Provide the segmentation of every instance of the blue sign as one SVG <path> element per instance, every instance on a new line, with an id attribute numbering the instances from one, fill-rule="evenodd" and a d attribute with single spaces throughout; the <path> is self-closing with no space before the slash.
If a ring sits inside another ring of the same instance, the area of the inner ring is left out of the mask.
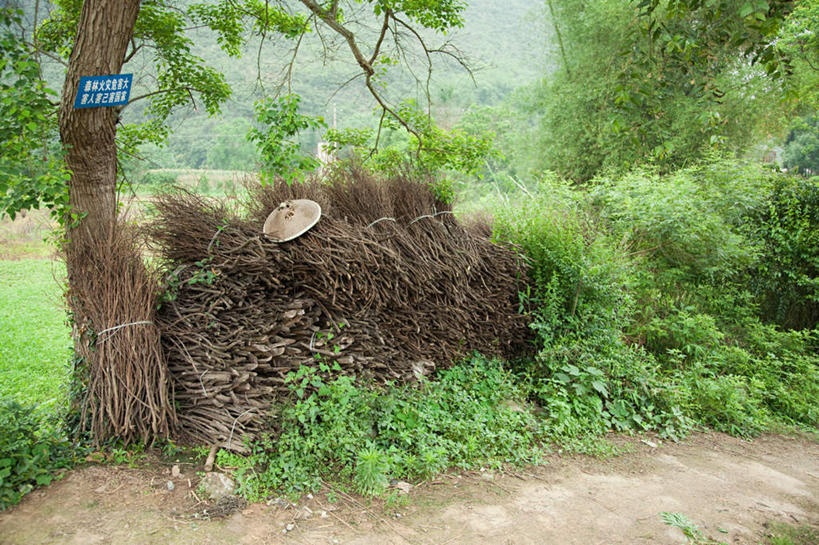
<path id="1" fill-rule="evenodd" d="M 86 76 L 81 77 L 77 94 L 74 104 L 74 108 L 110 107 L 124 105 L 128 103 L 133 78 L 133 74 L 118 74 L 120 75 Z"/>

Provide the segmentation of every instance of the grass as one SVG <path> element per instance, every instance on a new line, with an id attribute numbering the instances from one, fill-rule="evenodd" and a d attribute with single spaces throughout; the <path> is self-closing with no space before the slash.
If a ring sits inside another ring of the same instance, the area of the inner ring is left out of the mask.
<path id="1" fill-rule="evenodd" d="M 22 403 L 50 404 L 60 398 L 60 390 L 67 377 L 71 346 L 69 330 L 65 322 L 65 314 L 61 308 L 61 288 L 57 280 L 65 275 L 63 265 L 52 261 L 26 259 L 17 261 L 0 261 L 0 397 L 10 397 Z"/>
<path id="2" fill-rule="evenodd" d="M 770 526 L 770 533 L 765 545 L 819 545 L 819 529 L 805 525 L 803 526 L 794 526 L 786 524 L 775 523 Z"/>

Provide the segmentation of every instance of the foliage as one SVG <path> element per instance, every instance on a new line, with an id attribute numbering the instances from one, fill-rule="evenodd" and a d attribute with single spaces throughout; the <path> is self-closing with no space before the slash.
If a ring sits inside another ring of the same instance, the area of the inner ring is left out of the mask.
<path id="1" fill-rule="evenodd" d="M 819 361 L 815 355 L 814 323 L 803 322 L 788 325 L 808 328 L 790 333 L 764 324 L 761 320 L 775 318 L 767 308 L 783 305 L 788 308 L 796 299 L 786 279 L 810 274 L 814 244 L 809 242 L 813 232 L 805 222 L 809 213 L 779 196 L 783 189 L 801 185 L 798 180 L 783 178 L 754 165 L 724 160 L 716 160 L 662 177 L 635 172 L 618 180 L 606 179 L 595 189 L 594 198 L 614 240 L 625 242 L 638 268 L 630 280 L 630 291 L 638 304 L 625 333 L 654 355 L 677 389 L 683 411 L 706 425 L 738 435 L 754 435 L 775 421 L 811 426 L 817 424 L 817 408 L 812 401 L 819 393 L 815 385 Z M 792 204 L 780 226 L 780 213 L 771 213 L 770 201 Z M 779 292 L 765 293 L 779 281 Z"/>
<path id="2" fill-rule="evenodd" d="M 177 173 L 172 171 L 165 171 L 159 170 L 157 171 L 147 171 L 141 177 L 139 182 L 141 185 L 150 186 L 157 188 L 164 186 L 171 186 L 177 182 Z"/>
<path id="3" fill-rule="evenodd" d="M 695 40 L 691 33 L 719 31 L 712 28 L 714 14 L 709 11 L 710 23 L 699 21 L 700 11 L 686 12 L 679 1 L 673 13 L 658 9 L 651 17 L 641 16 L 633 4 L 616 1 L 593 2 L 568 2 L 555 6 L 553 23 L 561 33 L 566 46 L 560 49 L 560 69 L 541 85 L 531 109 L 540 114 L 543 128 L 540 146 L 542 165 L 574 180 L 587 180 L 608 168 L 621 172 L 649 162 L 669 171 L 701 158 L 715 147 L 740 151 L 753 142 L 758 135 L 780 123 L 779 87 L 771 83 L 769 75 L 743 61 L 734 42 Z M 665 13 L 661 23 L 654 19 Z"/>
<path id="4" fill-rule="evenodd" d="M 384 492 L 388 483 L 389 460 L 386 454 L 377 448 L 368 448 L 358 453 L 354 473 L 353 482 L 360 493 L 367 495 L 379 495 Z"/>
<path id="5" fill-rule="evenodd" d="M 556 435 L 573 437 L 610 430 L 654 430 L 671 437 L 681 437 L 694 423 L 742 436 L 752 436 L 777 424 L 815 427 L 819 421 L 819 366 L 815 320 L 787 325 L 805 328 L 791 332 L 766 323 L 770 301 L 795 311 L 794 302 L 806 303 L 788 288 L 788 278 L 811 278 L 816 228 L 804 195 L 796 200 L 781 195 L 805 182 L 782 177 L 760 167 L 731 160 L 714 159 L 706 163 L 665 175 L 643 170 L 595 180 L 592 189 L 580 190 L 548 177 L 525 205 L 501 210 L 495 225 L 497 236 L 518 244 L 532 261 L 530 292 L 523 294 L 523 306 L 530 314 L 539 352 L 534 359 L 516 364 L 536 399 L 549 413 L 548 429 Z M 751 291 L 756 284 L 768 289 L 780 282 L 781 292 Z M 771 201 L 790 211 L 771 214 Z M 766 279 L 764 270 L 780 276 L 783 280 Z M 798 286 L 813 286 L 805 279 Z"/>
<path id="6" fill-rule="evenodd" d="M 753 288 L 761 297 L 761 311 L 764 317 L 790 328 L 816 328 L 819 324 L 819 179 L 782 178 L 777 180 L 755 219 L 754 235 L 762 246 L 763 258 L 757 266 L 753 279 Z"/>
<path id="7" fill-rule="evenodd" d="M 257 102 L 255 107 L 257 127 L 252 127 L 247 138 L 255 143 L 262 161 L 262 175 L 268 180 L 275 176 L 280 176 L 291 181 L 320 165 L 315 158 L 301 153 L 299 145 L 294 139 L 303 130 L 320 128 L 327 126 L 321 117 L 309 116 L 299 113 L 300 96 L 290 94 L 277 99 L 266 98 Z"/>
<path id="8" fill-rule="evenodd" d="M 349 146 L 359 161 L 382 173 L 395 175 L 409 168 L 425 174 L 436 174 L 452 171 L 468 176 L 479 171 L 486 160 L 498 155 L 493 146 L 494 135 L 488 130 L 467 130 L 457 126 L 447 131 L 436 125 L 431 114 L 420 110 L 415 100 L 406 100 L 396 107 L 393 114 L 385 115 L 376 134 L 369 130 L 330 130 L 327 136 L 333 150 L 339 151 Z M 401 134 L 405 122 L 409 130 Z"/>
<path id="9" fill-rule="evenodd" d="M 373 137 L 380 115 L 377 102 L 361 92 L 356 80 L 339 90 L 339 84 L 352 76 L 350 64 L 342 62 L 329 62 L 313 25 L 309 25 L 301 42 L 290 84 L 282 86 L 282 62 L 290 58 L 292 43 L 267 35 L 262 46 L 260 36 L 254 31 L 242 46 L 243 56 L 237 59 L 225 55 L 219 44 L 215 33 L 198 31 L 193 34 L 195 53 L 224 75 L 233 92 L 230 99 L 222 104 L 220 116 L 210 118 L 201 106 L 197 110 L 182 108 L 168 120 L 174 131 L 168 136 L 167 147 L 159 154 L 149 147 L 139 154 L 157 167 L 234 169 L 234 156 L 211 151 L 214 146 L 236 148 L 239 154 L 254 153 L 252 144 L 239 138 L 229 139 L 227 135 L 245 134 L 246 129 L 235 130 L 235 124 L 245 124 L 253 117 L 253 103 L 265 94 L 273 94 L 283 87 L 301 96 L 300 110 L 304 114 L 322 116 L 329 122 L 337 111 L 337 131 L 366 131 Z M 501 6 L 489 0 L 472 0 L 461 14 L 465 27 L 454 32 L 447 32 L 445 39 L 469 57 L 470 64 L 476 70 L 474 83 L 460 64 L 443 61 L 435 64 L 430 85 L 433 116 L 439 126 L 448 130 L 457 123 L 463 109 L 474 103 L 485 104 L 495 103 L 524 81 L 529 81 L 536 76 L 538 51 L 529 45 L 531 38 L 539 36 L 524 15 L 532 6 L 525 0 L 514 0 Z M 396 101 L 414 96 L 421 103 L 426 100 L 409 71 L 391 69 L 385 93 Z M 141 100 L 123 111 L 123 122 L 137 122 L 141 114 Z M 315 151 L 319 134 L 300 134 L 303 152 Z M 445 104 L 439 103 L 440 89 L 446 89 L 452 96 Z M 243 163 L 242 171 L 256 167 L 256 155 Z M 333 57 L 343 57 L 344 49 L 336 49 L 333 45 Z M 423 33 L 425 39 L 434 40 L 431 33 Z M 363 6 L 359 6 L 354 13 L 358 18 Z"/>
<path id="10" fill-rule="evenodd" d="M 819 3 L 815 0 L 803 0 L 794 7 L 793 11 L 786 21 L 781 33 L 781 39 L 777 45 L 792 57 L 804 56 L 805 60 L 809 63 L 814 70 L 819 70 L 819 31 Z"/>
<path id="11" fill-rule="evenodd" d="M 627 345 L 620 334 L 631 314 L 631 297 L 622 287 L 629 273 L 627 260 L 605 238 L 582 195 L 560 180 L 548 178 L 542 182 L 537 195 L 521 207 L 502 210 L 496 222 L 496 236 L 519 245 L 532 263 L 530 292 L 524 294 L 523 305 L 531 315 L 539 352 L 533 360 L 518 363 L 517 369 L 531 385 L 531 391 L 549 414 L 549 431 L 558 438 L 576 438 L 586 434 L 600 434 L 610 429 L 623 430 L 657 429 L 664 435 L 675 439 L 684 436 L 692 424 L 677 408 L 674 392 L 664 384 L 652 357 L 638 347 Z"/>
<path id="12" fill-rule="evenodd" d="M 54 427 L 53 423 L 44 421 L 35 408 L 22 405 L 15 401 L 3 397 L 0 401 L 0 511 L 20 502 L 21 497 L 38 486 L 47 485 L 55 478 L 55 472 L 60 469 L 69 467 L 73 461 L 70 446 L 65 439 Z"/>
<path id="13" fill-rule="evenodd" d="M 636 170 L 619 177 L 601 177 L 596 180 L 592 194 L 603 218 L 615 236 L 621 237 L 625 251 L 638 256 L 650 257 L 659 272 L 684 276 L 688 279 L 710 278 L 714 280 L 728 278 L 749 266 L 755 258 L 754 248 L 749 247 L 739 228 L 747 214 L 758 205 L 760 198 L 768 191 L 772 175 L 755 166 L 728 160 L 717 159 L 663 176 L 649 170 Z"/>
<path id="14" fill-rule="evenodd" d="M 184 30 L 199 23 L 215 32 L 226 53 L 233 56 L 238 55 L 237 43 L 241 41 L 242 26 L 235 23 L 242 13 L 236 5 L 229 9 L 229 3 L 220 3 L 222 17 L 212 16 L 217 7 L 194 3 L 181 10 L 163 0 L 152 0 L 141 4 L 132 42 L 133 46 L 126 59 L 150 63 L 153 67 L 153 79 L 157 87 L 146 91 L 143 98 L 132 93 L 131 102 L 144 98 L 149 99 L 145 119 L 139 123 L 126 125 L 120 137 L 121 149 L 132 154 L 145 142 L 162 143 L 170 131 L 167 121 L 171 113 L 182 105 L 195 104 L 194 93 L 200 98 L 207 112 L 212 115 L 219 112 L 220 106 L 232 93 L 222 74 L 207 65 L 202 58 L 192 53 L 194 42 Z M 42 49 L 67 58 L 71 50 L 77 29 L 82 3 L 76 0 L 60 0 L 55 3 L 47 19 L 39 26 L 37 38 Z"/>
<path id="15" fill-rule="evenodd" d="M 427 28 L 442 31 L 452 28 L 462 27 L 463 23 L 462 13 L 466 7 L 466 3 L 459 0 L 447 0 L 432 2 L 428 0 L 381 0 L 373 4 L 373 11 L 377 16 L 387 9 L 405 13 L 409 17 Z"/>
<path id="16" fill-rule="evenodd" d="M 815 545 L 819 544 L 819 530 L 809 525 L 794 526 L 783 523 L 773 523 L 769 525 L 770 531 L 767 537 L 766 545 Z"/>
<path id="17" fill-rule="evenodd" d="M 533 463 L 540 459 L 538 426 L 530 412 L 516 407 L 523 394 L 499 362 L 476 357 L 440 374 L 436 382 L 424 382 L 418 387 L 389 386 L 382 391 L 354 383 L 353 377 L 330 377 L 331 365 L 320 365 L 319 369 L 303 367 L 288 378 L 294 398 L 280 407 L 274 417 L 281 427 L 281 435 L 250 446 L 253 453 L 247 459 L 224 453 L 218 455 L 232 458 L 219 463 L 241 466 L 238 472 L 241 493 L 250 499 L 264 498 L 277 489 L 290 493 L 301 493 L 318 488 L 323 480 L 352 481 L 361 493 L 378 494 L 390 478 L 413 480 L 427 478 L 450 466 L 468 468 L 490 465 Z"/>
<path id="18" fill-rule="evenodd" d="M 7 214 L 13 219 L 21 211 L 46 206 L 56 211 L 56 217 L 62 220 L 67 204 L 66 173 L 60 164 L 60 156 L 52 150 L 55 133 L 53 122 L 54 109 L 50 97 L 55 95 L 43 79 L 38 60 L 34 52 L 12 27 L 20 24 L 21 13 L 3 6 L 0 10 L 0 117 L 4 120 L 0 130 L 0 216 Z"/>
<path id="19" fill-rule="evenodd" d="M 148 78 L 138 78 L 134 87 L 143 94 L 134 93 L 118 137 L 119 146 L 126 155 L 134 155 L 143 143 L 162 144 L 171 132 L 171 114 L 189 105 L 196 111 L 199 100 L 208 115 L 217 115 L 233 91 L 225 76 L 226 72 L 234 73 L 240 62 L 235 60 L 245 52 L 250 41 L 260 39 L 259 49 L 269 36 L 278 35 L 288 39 L 302 38 L 314 31 L 313 23 L 318 24 L 322 18 L 307 18 L 301 2 L 270 4 L 256 0 L 192 2 L 180 8 L 164 0 L 151 0 L 141 5 L 126 63 L 140 63 L 150 66 Z M 419 26 L 440 33 L 463 25 L 464 1 L 432 2 L 410 0 L 385 2 L 367 2 L 364 10 L 354 2 L 315 7 L 333 13 L 338 24 L 353 24 L 368 17 L 381 19 L 386 13 L 405 17 Z M 292 147 L 285 144 L 311 116 L 294 117 L 293 94 L 276 104 L 272 99 L 262 98 L 257 106 L 257 116 L 265 128 L 254 129 L 253 138 L 258 144 L 266 162 L 270 162 L 272 147 L 280 146 L 283 154 L 265 168 L 281 169 L 300 162 Z M 76 0 L 59 0 L 37 30 L 38 45 L 48 52 L 67 58 L 75 36 L 82 3 Z M 206 62 L 200 53 L 211 42 L 232 60 L 227 63 L 213 55 Z M 257 83 L 262 83 L 261 51 L 256 55 L 257 44 L 253 42 L 254 56 L 252 69 L 256 74 Z M 229 168 L 224 154 L 216 152 L 209 160 L 222 168 Z M 270 122 L 284 121 L 283 133 L 277 136 L 270 133 Z M 380 63 L 399 62 L 383 55 L 371 62 Z M 149 101 L 147 107 L 130 106 L 142 99 Z M 189 29 L 208 29 L 210 34 L 198 30 L 194 33 Z M 250 62 L 243 67 L 250 70 Z"/>
<path id="20" fill-rule="evenodd" d="M 819 174 L 819 114 L 798 119 L 786 139 L 782 155 L 783 165 L 789 169 L 793 169 L 803 174 L 809 175 L 810 173 Z"/>
<path id="21" fill-rule="evenodd" d="M 819 0 L 802 0 L 796 4 L 782 29 L 781 35 L 776 46 L 792 61 L 793 73 L 789 78 L 792 94 L 796 99 L 794 103 L 795 113 L 805 116 L 814 115 L 819 107 Z"/>
<path id="22" fill-rule="evenodd" d="M 427 172 L 434 173 L 444 169 L 456 170 L 466 174 L 475 172 L 485 158 L 493 154 L 491 134 L 469 134 L 457 128 L 446 131 L 435 125 L 431 116 L 421 111 L 412 99 L 401 103 L 396 109 L 397 114 L 412 127 L 414 139 L 410 137 L 407 146 L 417 145 L 416 156 L 418 166 Z M 376 157 L 376 164 L 388 173 L 393 168 L 388 159 L 382 163 Z M 387 117 L 385 123 L 387 128 L 398 129 L 398 121 L 393 117 Z"/>
<path id="23" fill-rule="evenodd" d="M 700 91 L 706 91 L 714 73 L 715 59 L 725 55 L 738 55 L 751 62 L 761 64 L 769 75 L 783 78 L 789 71 L 789 62 L 776 49 L 776 40 L 786 19 L 793 9 L 793 3 L 788 0 L 746 0 L 739 2 L 728 0 L 705 2 L 698 0 L 640 0 L 642 30 L 646 37 L 651 39 L 655 55 L 665 57 L 673 63 L 675 71 L 697 79 Z"/>

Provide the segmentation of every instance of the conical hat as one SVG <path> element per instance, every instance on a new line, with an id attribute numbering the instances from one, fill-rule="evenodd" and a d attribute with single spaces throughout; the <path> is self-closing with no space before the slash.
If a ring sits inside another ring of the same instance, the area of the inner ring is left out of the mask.
<path id="1" fill-rule="evenodd" d="M 263 233 L 269 238 L 277 242 L 284 242 L 295 239 L 305 233 L 319 221 L 321 214 L 321 208 L 317 202 L 306 199 L 284 201 L 268 216 L 264 224 Z"/>

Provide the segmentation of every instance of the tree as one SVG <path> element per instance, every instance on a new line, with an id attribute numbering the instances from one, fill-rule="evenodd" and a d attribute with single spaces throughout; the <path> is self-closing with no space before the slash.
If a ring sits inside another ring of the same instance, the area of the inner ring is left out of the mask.
<path id="1" fill-rule="evenodd" d="M 786 140 L 782 155 L 784 166 L 806 175 L 811 174 L 819 174 L 819 114 L 811 117 L 800 118 L 795 126 L 790 132 Z"/>
<path id="2" fill-rule="evenodd" d="M 787 12 L 783 2 L 772 3 L 771 14 L 754 9 L 746 14 L 735 1 L 713 2 L 671 0 L 660 2 L 602 1 L 593 3 L 578 1 L 551 2 L 548 12 L 561 38 L 554 55 L 561 67 L 544 80 L 532 109 L 541 113 L 543 120 L 543 165 L 577 180 L 587 180 L 604 168 L 627 169 L 639 163 L 654 163 L 664 169 L 676 168 L 702 156 L 714 148 L 741 150 L 780 123 L 783 111 L 781 81 L 773 76 L 787 74 L 787 59 L 774 51 L 772 43 Z"/>
<path id="3" fill-rule="evenodd" d="M 83 217 L 84 230 L 92 234 L 111 226 L 115 217 L 115 143 L 128 150 L 145 141 L 159 142 L 168 134 L 167 117 L 175 108 L 201 99 L 209 113 L 218 113 L 220 103 L 231 95 L 224 78 L 192 53 L 193 43 L 185 31 L 192 27 L 206 27 L 215 32 L 226 55 L 239 56 L 249 27 L 262 44 L 273 34 L 295 39 L 290 66 L 295 62 L 303 37 L 323 27 L 342 38 L 345 45 L 361 70 L 360 76 L 383 112 L 382 122 L 395 122 L 415 137 L 421 150 L 425 122 L 415 122 L 386 98 L 383 78 L 387 69 L 413 47 L 424 56 L 430 72 L 434 54 L 459 59 L 455 51 L 447 46 L 429 47 L 417 28 L 442 32 L 462 24 L 463 1 L 449 0 L 431 3 L 423 0 L 380 0 L 372 2 L 336 1 L 320 4 L 311 0 L 271 3 L 258 0 L 220 0 L 192 3 L 183 9 L 166 0 L 148 0 L 143 2 L 56 0 L 54 13 L 38 28 L 36 47 L 57 56 L 70 54 L 60 110 L 61 139 L 67 147 L 66 161 L 72 174 L 69 184 L 71 212 Z M 124 64 L 141 58 L 153 62 L 157 87 L 131 100 L 149 99 L 148 121 L 139 126 L 118 126 L 118 112 L 108 108 L 74 110 L 71 105 L 80 75 L 118 73 Z M 92 149 L 99 160 L 88 161 Z M 379 31 L 368 31 L 364 26 L 372 24 Z"/>
<path id="4" fill-rule="evenodd" d="M 87 75 L 119 74 L 126 59 L 125 55 L 133 37 L 140 3 L 135 1 L 125 2 L 118 0 L 87 0 L 83 5 L 77 25 L 77 31 L 69 60 L 59 111 L 59 124 L 61 141 L 65 150 L 66 165 L 70 172 L 69 189 L 69 204 L 73 213 L 82 218 L 74 225 L 70 234 L 75 244 L 82 245 L 99 237 L 109 237 L 115 225 L 116 213 L 116 199 L 117 159 L 116 136 L 117 112 L 112 108 L 73 109 L 73 102 L 79 87 L 80 76 Z"/>
<path id="5" fill-rule="evenodd" d="M 819 0 L 801 0 L 783 26 L 780 38 L 777 42 L 777 46 L 792 62 L 794 70 L 791 78 L 794 94 L 799 99 L 795 109 L 799 115 L 810 115 L 815 113 L 819 107 Z"/>
<path id="6" fill-rule="evenodd" d="M 37 207 L 41 203 L 58 209 L 65 201 L 65 174 L 58 159 L 49 148 L 54 136 L 53 121 L 54 108 L 50 97 L 56 93 L 47 88 L 41 76 L 37 59 L 14 28 L 22 25 L 20 11 L 4 7 L 0 11 L 0 118 L 4 120 L 0 130 L 0 213 L 5 212 L 13 219 L 18 212 Z"/>

